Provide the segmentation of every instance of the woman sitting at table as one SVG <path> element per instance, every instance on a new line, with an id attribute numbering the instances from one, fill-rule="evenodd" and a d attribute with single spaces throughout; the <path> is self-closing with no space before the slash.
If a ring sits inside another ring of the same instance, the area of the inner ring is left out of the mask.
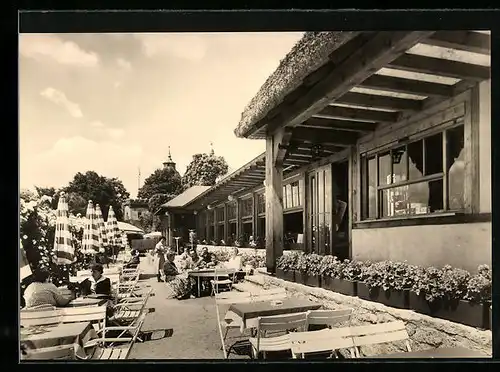
<path id="1" fill-rule="evenodd" d="M 193 278 L 189 277 L 185 274 L 181 274 L 177 268 L 174 262 L 175 258 L 175 254 L 172 250 L 166 253 L 166 259 L 163 270 L 165 277 L 165 281 L 167 285 L 171 289 L 171 293 L 168 298 L 186 299 L 193 295 L 194 297 L 194 287 L 195 282 Z"/>
<path id="2" fill-rule="evenodd" d="M 104 297 L 109 298 L 111 295 L 111 283 L 110 279 L 103 276 L 103 266 L 100 264 L 94 264 L 91 269 L 92 273 L 91 277 L 86 279 L 79 285 L 82 295 L 86 296 L 93 295 L 101 295 Z"/>
<path id="3" fill-rule="evenodd" d="M 140 252 L 136 250 L 134 250 L 131 252 L 132 256 L 131 258 L 125 265 L 124 263 L 124 268 L 136 268 L 140 263 Z"/>
<path id="4" fill-rule="evenodd" d="M 50 305 L 60 307 L 67 306 L 74 297 L 75 296 L 70 297 L 64 296 L 60 293 L 58 289 L 54 284 L 50 282 L 50 273 L 45 270 L 38 270 L 33 273 L 33 282 L 26 287 L 24 294 L 26 308 L 38 307 L 44 305 Z"/>
<path id="5" fill-rule="evenodd" d="M 233 246 L 232 253 L 230 259 L 226 262 L 224 263 L 224 267 L 228 269 L 233 269 L 239 272 L 242 268 L 242 260 L 240 255 L 239 257 L 239 253 L 238 248 L 234 247 Z"/>

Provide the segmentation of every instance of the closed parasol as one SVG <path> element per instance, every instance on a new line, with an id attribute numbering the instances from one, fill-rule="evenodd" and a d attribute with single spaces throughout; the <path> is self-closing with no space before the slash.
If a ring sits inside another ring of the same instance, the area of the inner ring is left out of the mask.
<path id="1" fill-rule="evenodd" d="M 101 209 L 98 203 L 97 205 L 96 203 L 95 208 L 96 222 L 98 227 L 99 235 L 99 250 L 104 253 L 105 248 L 108 244 L 107 232 Z"/>
<path id="2" fill-rule="evenodd" d="M 113 250 L 113 256 L 114 258 L 116 253 L 114 248 L 122 244 L 122 235 L 120 229 L 119 229 L 117 220 L 112 206 L 110 206 L 107 220 L 106 225 L 108 237 L 108 243 L 112 246 Z"/>
<path id="3" fill-rule="evenodd" d="M 86 221 L 84 230 L 83 234 L 82 245 L 82 250 L 84 254 L 94 254 L 98 252 L 99 248 L 99 232 L 97 223 L 96 218 L 94 206 L 92 200 L 89 200 L 86 213 Z"/>
<path id="4" fill-rule="evenodd" d="M 75 249 L 73 248 L 72 234 L 69 227 L 69 209 L 64 192 L 61 192 L 56 213 L 56 222 L 55 229 L 54 246 L 53 250 L 55 258 L 55 263 L 58 265 L 69 265 L 76 261 Z"/>

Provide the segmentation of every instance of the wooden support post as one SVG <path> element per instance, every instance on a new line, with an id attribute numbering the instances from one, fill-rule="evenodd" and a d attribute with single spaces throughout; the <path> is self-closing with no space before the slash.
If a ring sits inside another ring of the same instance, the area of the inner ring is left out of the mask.
<path id="1" fill-rule="evenodd" d="M 223 239 L 226 243 L 228 240 L 228 236 L 229 234 L 228 229 L 228 205 L 226 202 L 224 205 L 224 230 Z"/>
<path id="2" fill-rule="evenodd" d="M 276 261 L 283 253 L 283 192 L 282 187 L 283 169 L 282 165 L 277 165 L 275 161 L 275 154 L 278 149 L 279 140 L 277 141 L 275 136 L 268 136 L 266 140 L 266 179 L 265 183 L 266 209 L 266 264 L 268 272 L 274 273 L 276 269 Z"/>
<path id="3" fill-rule="evenodd" d="M 257 195 L 256 193 L 252 193 L 252 235 L 255 240 L 258 233 L 258 210 L 257 212 L 258 207 L 257 203 L 258 201 Z"/>
<path id="4" fill-rule="evenodd" d="M 210 239 L 210 234 L 209 217 L 209 213 L 211 213 L 207 210 L 204 212 L 205 216 L 205 238 L 204 238 L 208 243 Z"/>
<path id="5" fill-rule="evenodd" d="M 171 212 L 169 212 L 168 217 L 168 243 L 169 247 L 173 248 L 175 247 L 174 234 L 174 214 Z"/>
<path id="6" fill-rule="evenodd" d="M 240 238 L 239 237 L 241 233 L 242 226 L 241 225 L 240 200 L 241 199 L 236 199 L 236 240 Z"/>
<path id="7" fill-rule="evenodd" d="M 217 244 L 220 240 L 220 238 L 218 232 L 218 228 L 217 213 L 217 209 L 219 208 L 214 208 L 213 211 L 213 216 L 214 236 L 214 240 Z"/>

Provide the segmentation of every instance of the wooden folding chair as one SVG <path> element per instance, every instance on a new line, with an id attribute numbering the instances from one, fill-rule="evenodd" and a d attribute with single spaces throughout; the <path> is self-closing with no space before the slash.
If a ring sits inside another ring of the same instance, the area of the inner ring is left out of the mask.
<path id="1" fill-rule="evenodd" d="M 404 323 L 401 321 L 395 321 L 391 322 L 364 326 L 349 327 L 353 339 L 356 357 L 360 358 L 360 348 L 363 346 L 400 341 L 404 341 L 407 351 L 411 353 L 411 348 L 409 340 L 409 336 Z"/>
<path id="2" fill-rule="evenodd" d="M 307 330 L 307 314 L 305 313 L 300 313 L 262 317 L 258 317 L 257 322 L 257 336 L 249 338 L 249 341 L 252 347 L 252 353 L 254 358 L 257 358 L 262 351 L 265 359 L 267 352 L 291 350 L 291 344 L 288 332 L 290 330 L 295 330 L 299 329 L 303 331 Z M 268 331 L 283 331 L 287 332 L 286 334 L 272 337 L 265 337 Z"/>
<path id="3" fill-rule="evenodd" d="M 240 303 L 246 303 L 251 302 L 250 292 L 224 292 L 215 294 L 216 310 L 219 334 L 221 339 L 222 349 L 224 354 L 224 358 L 227 359 L 230 353 L 232 346 L 226 351 L 226 341 L 229 330 L 234 329 L 241 329 L 242 323 L 242 319 L 238 315 L 231 311 L 228 311 L 230 305 Z"/>
<path id="4" fill-rule="evenodd" d="M 210 281 L 212 289 L 211 292 L 211 297 L 215 294 L 219 293 L 219 288 L 225 288 L 231 291 L 235 279 L 236 273 L 236 269 L 216 268 L 215 267 L 214 278 Z"/>
<path id="5" fill-rule="evenodd" d="M 24 309 L 20 311 L 20 323 L 22 327 L 46 326 L 51 325 L 55 325 L 61 323 L 62 319 L 60 309 L 56 309 L 55 307 L 46 307 L 41 309 L 39 308 Z"/>
<path id="6" fill-rule="evenodd" d="M 120 360 L 127 359 L 133 346 L 137 340 L 147 314 L 142 313 L 133 326 L 125 327 L 108 327 L 107 330 L 123 330 L 122 334 L 116 338 L 108 338 L 92 340 L 84 345 L 84 349 L 94 348 L 94 351 L 86 358 L 82 358 L 77 355 L 77 359 L 89 360 L 87 359 L 108 360 Z M 119 347 L 115 345 L 118 343 L 125 343 L 125 347 Z M 127 331 L 130 335 L 130 337 L 122 337 Z"/>
<path id="7" fill-rule="evenodd" d="M 37 349 L 27 350 L 25 354 L 21 356 L 21 360 L 70 360 L 74 359 L 75 352 L 74 349 L 75 349 L 74 344 L 69 344 L 65 345 L 58 345 L 56 346 Z"/>
<path id="8" fill-rule="evenodd" d="M 308 325 L 319 326 L 325 326 L 331 328 L 339 323 L 350 322 L 353 311 L 353 309 L 347 309 L 343 310 L 311 310 L 307 312 L 308 320 Z"/>
<path id="9" fill-rule="evenodd" d="M 330 356 L 337 356 L 337 351 L 340 349 L 350 349 L 351 357 L 355 357 L 354 344 L 353 340 L 350 336 L 350 329 L 346 327 L 347 328 L 338 328 L 334 330 L 326 329 L 316 331 L 302 332 L 294 332 L 289 334 L 291 345 L 292 357 L 295 359 L 300 358 L 304 359 L 306 354 L 312 354 L 316 353 L 331 352 Z"/>
<path id="10" fill-rule="evenodd" d="M 93 325 L 97 333 L 100 334 L 101 333 L 103 338 L 105 337 L 106 321 L 106 315 L 107 305 L 102 305 L 100 306 L 92 306 L 70 307 L 60 308 L 61 316 L 61 322 L 64 323 L 87 322 L 91 322 Z"/>
<path id="11" fill-rule="evenodd" d="M 109 321 L 116 325 L 131 324 L 145 311 L 145 307 L 152 292 L 151 288 L 143 297 L 138 298 L 132 297 L 134 298 L 125 299 L 118 303 L 113 306 L 114 313 L 112 317 L 109 318 Z"/>

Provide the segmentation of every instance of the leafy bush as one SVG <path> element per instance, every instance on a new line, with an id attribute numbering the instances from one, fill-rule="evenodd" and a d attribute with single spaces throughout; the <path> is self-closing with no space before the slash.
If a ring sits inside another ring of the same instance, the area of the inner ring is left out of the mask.
<path id="1" fill-rule="evenodd" d="M 341 261 L 335 256 L 329 255 L 327 255 L 322 258 L 320 265 L 319 271 L 319 275 L 326 276 L 334 277 L 338 278 L 340 274 L 341 266 Z"/>
<path id="2" fill-rule="evenodd" d="M 363 280 L 369 288 L 374 288 L 378 287 L 383 289 L 384 291 L 391 290 L 408 290 L 412 288 L 416 271 L 416 266 L 409 265 L 405 262 L 399 262 L 383 261 L 368 265 L 363 266 L 361 275 Z"/>
<path id="3" fill-rule="evenodd" d="M 487 303 L 491 301 L 492 283 L 492 279 L 491 270 L 488 265 L 480 265 L 476 274 L 472 276 L 467 284 L 467 292 L 465 296 L 465 299 L 475 303 Z"/>
<path id="4" fill-rule="evenodd" d="M 321 264 L 323 259 L 323 256 L 316 254 L 311 254 L 307 255 L 302 255 L 306 257 L 307 268 L 306 272 L 310 275 L 314 275 L 315 276 L 320 275 L 321 268 Z"/>
<path id="5" fill-rule="evenodd" d="M 449 265 L 443 266 L 442 284 L 446 299 L 453 300 L 463 299 L 467 293 L 467 285 L 472 275 L 468 271 L 461 269 L 453 268 Z"/>
<path id="6" fill-rule="evenodd" d="M 346 259 L 340 264 L 339 277 L 337 278 L 352 281 L 360 281 L 362 277 L 361 275 L 363 267 L 370 264 L 369 262 L 364 263 L 360 261 L 353 261 Z"/>
<path id="7" fill-rule="evenodd" d="M 418 295 L 424 295 L 427 302 L 433 302 L 444 297 L 444 291 L 441 286 L 442 282 L 442 270 L 432 267 L 425 268 L 419 267 L 416 271 L 413 285 L 411 291 Z"/>
<path id="8" fill-rule="evenodd" d="M 261 256 L 254 254 L 243 253 L 241 256 L 242 256 L 242 266 L 244 267 L 248 265 L 249 265 L 255 268 L 259 268 L 266 267 L 266 263 L 265 256 Z"/>
<path id="9" fill-rule="evenodd" d="M 289 271 L 296 270 L 297 268 L 297 262 L 299 258 L 302 254 L 294 253 L 289 253 L 291 254 L 282 255 L 278 260 L 277 264 L 277 268 L 282 270 L 285 271 Z"/>

